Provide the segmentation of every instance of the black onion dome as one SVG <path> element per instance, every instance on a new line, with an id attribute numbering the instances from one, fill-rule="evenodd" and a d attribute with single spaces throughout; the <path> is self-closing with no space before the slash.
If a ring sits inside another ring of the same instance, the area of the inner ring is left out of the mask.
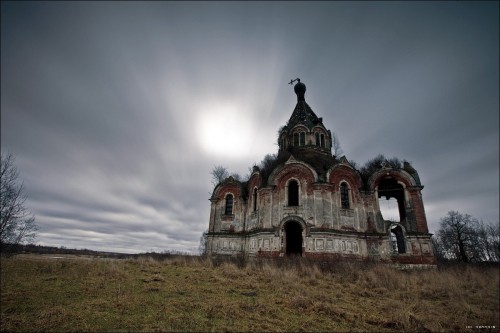
<path id="1" fill-rule="evenodd" d="M 301 83 L 299 79 L 299 82 L 294 86 L 294 90 L 297 96 L 297 100 L 300 101 L 305 101 L 305 100 L 304 96 L 306 91 L 306 87 L 305 84 Z"/>
<path id="2" fill-rule="evenodd" d="M 297 103 L 295 108 L 287 124 L 287 128 L 290 130 L 296 125 L 300 123 L 304 125 L 310 129 L 322 121 L 320 120 L 306 102 L 304 96 L 306 91 L 306 87 L 304 83 L 300 82 L 300 79 L 297 79 L 298 83 L 294 85 L 294 90 L 297 96 Z"/>

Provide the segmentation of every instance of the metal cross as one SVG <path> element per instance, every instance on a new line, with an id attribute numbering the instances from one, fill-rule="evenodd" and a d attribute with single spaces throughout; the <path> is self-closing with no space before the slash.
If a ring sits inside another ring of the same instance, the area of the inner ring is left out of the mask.
<path id="1" fill-rule="evenodd" d="M 292 85 L 295 81 L 298 81 L 300 84 L 300 78 L 298 78 L 294 80 L 291 80 L 288 84 Z"/>

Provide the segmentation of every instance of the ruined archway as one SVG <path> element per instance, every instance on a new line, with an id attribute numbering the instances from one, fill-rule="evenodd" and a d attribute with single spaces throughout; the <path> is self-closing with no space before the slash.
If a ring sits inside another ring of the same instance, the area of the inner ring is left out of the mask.
<path id="1" fill-rule="evenodd" d="M 377 189 L 379 202 L 379 208 L 384 205 L 381 202 L 382 198 L 388 201 L 394 201 L 394 205 L 393 209 L 388 210 L 393 212 L 388 216 L 383 216 L 384 220 L 396 220 L 396 222 L 404 222 L 406 218 L 405 198 L 404 187 L 395 179 L 390 177 L 386 177 L 381 180 L 379 184 Z"/>
<path id="2" fill-rule="evenodd" d="M 300 223 L 296 221 L 288 221 L 284 226 L 284 236 L 285 254 L 288 256 L 302 256 L 302 245 L 303 241 L 302 236 L 302 227 Z"/>

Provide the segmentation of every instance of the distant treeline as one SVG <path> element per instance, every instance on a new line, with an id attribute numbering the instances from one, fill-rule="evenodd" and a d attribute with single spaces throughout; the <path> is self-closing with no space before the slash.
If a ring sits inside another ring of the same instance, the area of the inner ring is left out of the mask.
<path id="1" fill-rule="evenodd" d="M 15 254 L 22 253 L 45 254 L 57 254 L 78 255 L 82 255 L 106 258 L 112 258 L 121 259 L 145 257 L 150 257 L 154 259 L 163 259 L 170 258 L 174 256 L 188 256 L 192 254 L 178 251 L 164 251 L 160 253 L 156 252 L 150 252 L 133 254 L 110 252 L 100 251 L 96 251 L 88 249 L 70 249 L 63 246 L 57 247 L 30 244 L 26 245 L 20 244 L 9 244 L 8 251 L 2 251 L 2 254 Z"/>

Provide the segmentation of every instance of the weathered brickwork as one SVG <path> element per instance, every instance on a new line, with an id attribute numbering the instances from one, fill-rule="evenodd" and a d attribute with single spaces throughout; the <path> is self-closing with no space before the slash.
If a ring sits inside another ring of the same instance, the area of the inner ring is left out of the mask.
<path id="1" fill-rule="evenodd" d="M 212 194 L 207 249 L 210 255 L 241 255 L 257 257 L 281 257 L 291 255 L 322 259 L 341 260 L 371 260 L 392 262 L 407 265 L 429 265 L 435 262 L 421 194 L 422 187 L 416 170 L 407 162 L 400 168 L 390 167 L 388 163 L 365 178 L 343 157 L 339 158 L 331 154 L 332 135 L 303 99 L 306 86 L 299 82 L 295 87 L 298 99 L 297 105 L 289 121 L 281 130 L 278 141 L 279 149 L 275 166 L 270 170 L 261 170 L 256 166 L 247 182 L 241 182 L 230 177 L 216 186 Z M 378 202 L 384 198 L 396 198 L 400 220 L 384 220 Z"/>

